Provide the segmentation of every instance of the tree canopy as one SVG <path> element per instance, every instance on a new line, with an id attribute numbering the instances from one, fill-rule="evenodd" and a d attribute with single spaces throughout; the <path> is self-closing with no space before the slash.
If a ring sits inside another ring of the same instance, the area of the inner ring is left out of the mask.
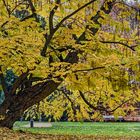
<path id="1" fill-rule="evenodd" d="M 140 69 L 139 32 L 139 3 L 136 5 L 130 5 L 124 1 L 120 0 L 46 0 L 22 0 L 18 1 L 12 0 L 0 0 L 0 65 L 1 71 L 0 75 L 2 88 L 6 98 L 0 107 L 0 113 L 2 116 L 1 126 L 5 126 L 12 127 L 14 121 L 21 116 L 26 109 L 47 97 L 51 99 L 41 102 L 40 107 L 48 113 L 52 113 L 59 118 L 66 107 L 69 111 L 69 117 L 73 120 L 73 113 L 79 119 L 82 117 L 86 118 L 89 115 L 85 112 L 93 112 L 92 118 L 104 113 L 111 113 L 115 112 L 118 116 L 133 110 L 133 105 L 140 100 L 139 88 L 140 78 L 139 73 Z M 9 91 L 6 89 L 5 77 L 7 70 L 12 70 L 17 77 Z M 12 120 L 10 124 L 6 123 L 10 120 Z M 77 108 L 76 112 L 73 111 Z"/>

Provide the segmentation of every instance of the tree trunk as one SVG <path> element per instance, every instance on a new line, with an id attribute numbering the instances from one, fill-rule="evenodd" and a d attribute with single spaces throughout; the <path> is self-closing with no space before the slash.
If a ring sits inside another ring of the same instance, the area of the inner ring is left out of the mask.
<path id="1" fill-rule="evenodd" d="M 20 116 L 21 117 L 19 112 L 17 110 L 16 112 L 10 113 L 7 114 L 4 119 L 0 121 L 0 127 L 6 127 L 12 129 L 15 122 L 15 121 L 19 120 Z"/>
<path id="2" fill-rule="evenodd" d="M 49 80 L 45 82 L 39 83 L 30 87 L 23 89 L 19 91 L 15 94 L 12 93 L 7 95 L 4 102 L 3 103 L 0 107 L 0 115 L 4 116 L 4 119 L 0 121 L 0 126 L 5 127 L 12 128 L 15 121 L 17 121 L 23 114 L 25 110 L 47 97 L 56 90 L 58 86 L 62 83 L 63 80 L 59 77 L 56 82 L 53 80 Z M 70 63 L 72 64 L 78 62 L 78 55 L 77 57 L 78 52 L 70 52 L 65 59 L 65 61 Z M 22 79 L 20 82 L 21 82 L 24 80 Z M 17 86 L 16 84 L 15 86 Z"/>
<path id="3" fill-rule="evenodd" d="M 18 94 L 10 97 L 11 98 L 6 98 L 2 105 L 0 107 L 0 115 L 4 116 L 4 119 L 0 121 L 0 126 L 3 127 L 7 127 L 11 129 L 12 128 L 15 121 L 19 120 L 19 118 L 23 115 L 24 111 L 33 105 L 39 102 L 44 99 L 44 98 L 48 96 L 53 92 L 55 91 L 62 81 L 58 82 L 57 83 L 52 80 L 49 81 L 41 84 L 40 83 L 36 85 L 31 87 L 31 88 L 27 90 L 27 89 L 24 90 Z"/>

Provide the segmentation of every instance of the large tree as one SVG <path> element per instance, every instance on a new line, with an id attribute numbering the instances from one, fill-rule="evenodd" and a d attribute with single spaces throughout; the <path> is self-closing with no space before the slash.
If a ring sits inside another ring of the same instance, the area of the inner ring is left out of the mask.
<path id="1" fill-rule="evenodd" d="M 130 32 L 130 16 L 136 13 L 137 9 L 132 7 L 120 0 L 56 0 L 52 1 L 40 0 L 35 1 L 31 0 L 13 1 L 15 0 L 0 0 L 0 73 L 1 84 L 5 97 L 5 99 L 0 107 L 0 111 L 1 117 L 0 126 L 12 128 L 14 123 L 23 113 L 26 109 L 47 97 L 51 94 L 61 85 L 74 89 L 74 92 L 80 95 L 85 103 L 86 103 L 96 111 L 106 109 L 100 106 L 105 101 L 101 99 L 101 89 L 105 89 L 104 84 L 108 81 L 113 85 L 112 91 L 105 91 L 110 97 L 115 97 L 118 101 L 114 103 L 115 108 L 107 107 L 109 112 L 118 108 L 122 105 L 139 96 L 136 91 L 135 84 L 128 88 L 128 79 L 134 77 L 132 68 L 138 71 L 139 51 L 135 53 L 135 48 L 138 43 L 138 38 L 134 30 Z M 10 89 L 7 89 L 5 81 L 5 72 L 10 69 L 11 69 L 17 77 Z M 93 94 L 100 103 L 99 106 L 88 103 L 90 102 L 85 97 L 86 91 L 94 91 L 98 94 Z M 113 87 L 115 91 L 121 90 L 118 95 L 114 95 Z M 65 96 L 70 100 L 69 96 L 65 92 Z M 96 83 L 100 86 L 94 88 Z M 126 89 L 127 93 L 123 94 Z M 121 96 L 121 100 L 117 99 Z"/>

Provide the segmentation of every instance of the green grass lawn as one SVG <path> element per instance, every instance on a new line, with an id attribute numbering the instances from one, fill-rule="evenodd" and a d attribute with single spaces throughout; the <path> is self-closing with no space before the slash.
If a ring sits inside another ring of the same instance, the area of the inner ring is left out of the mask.
<path id="1" fill-rule="evenodd" d="M 58 134 L 73 135 L 91 135 L 98 136 L 121 137 L 140 137 L 140 123 L 125 123 L 127 122 L 122 123 L 118 123 L 116 122 L 112 123 L 108 123 L 100 122 L 101 123 L 93 122 L 53 122 L 52 124 L 53 126 L 49 128 L 24 128 L 23 126 L 29 122 L 16 122 L 14 129 L 15 130 L 19 130 L 26 131 L 34 133 L 43 134 L 55 134 L 60 135 Z M 19 127 L 16 127 L 17 126 Z"/>

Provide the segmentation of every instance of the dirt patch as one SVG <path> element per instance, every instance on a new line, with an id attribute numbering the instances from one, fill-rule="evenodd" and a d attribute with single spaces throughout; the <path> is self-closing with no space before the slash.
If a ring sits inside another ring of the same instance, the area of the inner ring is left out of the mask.
<path id="1" fill-rule="evenodd" d="M 124 138 L 126 137 L 120 138 L 118 137 L 114 138 L 110 137 L 106 137 L 90 136 L 82 136 L 66 135 L 49 135 L 41 134 L 43 135 L 39 134 L 33 134 L 20 131 L 16 131 L 10 130 L 6 128 L 0 128 L 0 140 L 140 140 L 140 136 L 139 138 Z"/>

